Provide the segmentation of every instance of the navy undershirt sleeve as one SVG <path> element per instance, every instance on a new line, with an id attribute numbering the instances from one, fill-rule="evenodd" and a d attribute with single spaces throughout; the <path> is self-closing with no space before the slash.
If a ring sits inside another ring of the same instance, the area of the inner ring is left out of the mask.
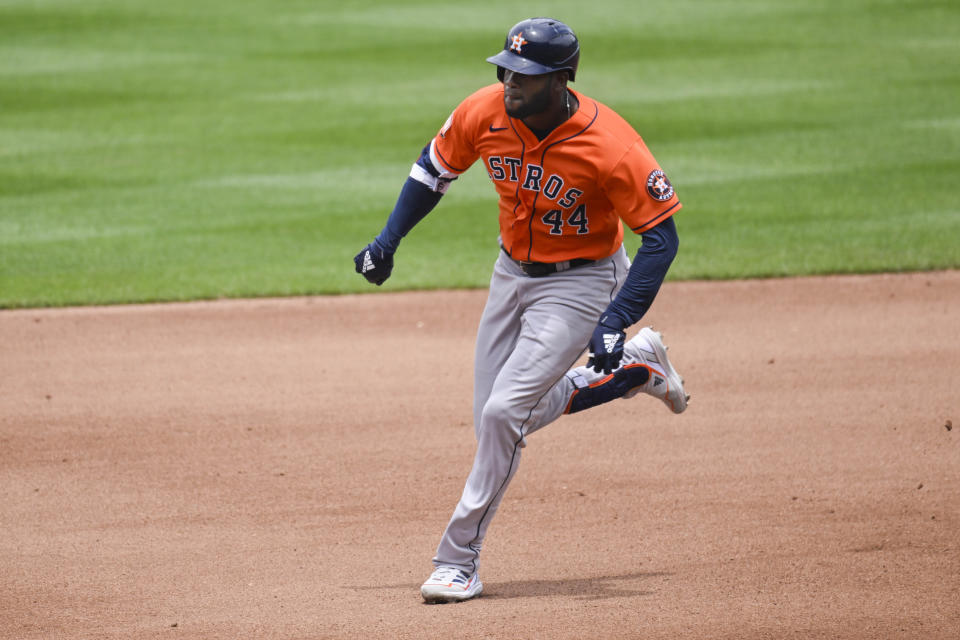
<path id="1" fill-rule="evenodd" d="M 416 164 L 437 182 L 433 188 L 409 176 L 401 189 L 400 194 L 384 228 L 375 240 L 383 250 L 391 254 L 395 253 L 403 237 L 436 206 L 451 181 L 457 178 L 442 178 L 430 159 L 430 144 L 426 144 L 422 150 Z"/>
<path id="2" fill-rule="evenodd" d="M 402 188 L 396 204 L 387 221 L 386 225 L 376 239 L 382 248 L 389 253 L 395 253 L 402 238 L 436 206 L 443 194 L 432 190 L 423 183 L 408 177 Z"/>
<path id="3" fill-rule="evenodd" d="M 601 317 L 600 324 L 616 329 L 623 330 L 640 320 L 649 309 L 661 286 L 679 247 L 679 239 L 673 218 L 670 217 L 650 229 L 642 233 L 642 244 L 634 259 L 623 286 Z"/>

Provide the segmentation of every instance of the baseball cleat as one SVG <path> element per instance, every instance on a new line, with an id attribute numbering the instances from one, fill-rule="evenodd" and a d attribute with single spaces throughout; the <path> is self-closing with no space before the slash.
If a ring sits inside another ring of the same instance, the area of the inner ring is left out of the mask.
<path id="1" fill-rule="evenodd" d="M 650 371 L 650 376 L 645 383 L 629 390 L 621 397 L 630 398 L 641 392 L 662 400 L 672 412 L 679 414 L 685 410 L 690 397 L 684 390 L 683 380 L 671 364 L 667 356 L 667 347 L 663 344 L 661 334 L 645 326 L 624 347 L 623 367 L 646 366 Z"/>
<path id="2" fill-rule="evenodd" d="M 431 576 L 421 587 L 421 593 L 425 603 L 441 603 L 461 601 L 472 598 L 480 594 L 482 590 L 482 585 L 477 573 L 470 575 L 456 567 L 442 566 L 435 569 Z"/>

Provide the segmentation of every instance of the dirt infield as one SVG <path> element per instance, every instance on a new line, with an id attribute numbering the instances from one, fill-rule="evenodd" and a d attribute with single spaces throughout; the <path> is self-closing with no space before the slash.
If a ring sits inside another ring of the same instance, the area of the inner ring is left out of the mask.
<path id="1" fill-rule="evenodd" d="M 661 329 L 693 397 L 689 411 L 677 417 L 646 396 L 566 417 L 531 437 L 521 467 L 488 536 L 483 556 L 484 597 L 458 605 L 424 606 L 417 591 L 472 461 L 471 392 L 472 342 L 485 292 L 445 292 L 0 312 L 0 638 L 37 638 L 467 638 L 958 638 L 960 627 L 960 272 L 713 283 L 667 283 L 645 322 Z"/>

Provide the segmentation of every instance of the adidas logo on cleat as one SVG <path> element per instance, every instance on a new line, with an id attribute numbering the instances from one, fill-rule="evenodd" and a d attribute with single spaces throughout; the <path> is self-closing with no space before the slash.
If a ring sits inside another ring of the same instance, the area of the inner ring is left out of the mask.
<path id="1" fill-rule="evenodd" d="M 629 398 L 641 392 L 648 394 L 662 401 L 675 415 L 686 410 L 689 397 L 685 392 L 683 379 L 672 366 L 666 354 L 666 347 L 662 342 L 661 335 L 644 326 L 637 335 L 626 344 L 625 353 L 628 358 L 628 366 L 638 363 L 647 367 L 651 376 L 645 384 L 630 390 L 621 397 Z"/>

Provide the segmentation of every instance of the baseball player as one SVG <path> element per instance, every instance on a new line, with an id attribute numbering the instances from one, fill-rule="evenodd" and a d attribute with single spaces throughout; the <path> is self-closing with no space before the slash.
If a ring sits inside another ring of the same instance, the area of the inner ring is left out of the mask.
<path id="1" fill-rule="evenodd" d="M 580 51 L 579 40 L 569 26 L 548 17 L 522 20 L 509 31 L 502 51 L 486 60 L 497 66 L 498 83 L 478 90 L 460 103 L 417 159 L 382 232 L 354 258 L 356 271 L 378 286 L 390 276 L 400 240 L 431 211 L 454 180 L 480 158 L 499 196 L 500 244 L 477 337 L 475 357 L 474 420 L 477 448 L 472 470 L 433 559 L 435 570 L 420 590 L 425 602 L 463 601 L 480 594 L 479 556 L 486 531 L 518 466 L 527 436 L 565 414 L 577 412 L 619 398 L 645 393 L 661 400 L 673 413 L 683 413 L 689 400 L 680 377 L 669 361 L 660 335 L 645 326 L 628 342 L 625 331 L 646 314 L 678 249 L 678 238 L 672 216 L 682 207 L 669 181 L 636 131 L 609 107 L 569 88 L 577 72 Z M 622 245 L 624 223 L 643 238 L 632 265 Z M 571 368 L 588 348 L 588 365 Z"/>

